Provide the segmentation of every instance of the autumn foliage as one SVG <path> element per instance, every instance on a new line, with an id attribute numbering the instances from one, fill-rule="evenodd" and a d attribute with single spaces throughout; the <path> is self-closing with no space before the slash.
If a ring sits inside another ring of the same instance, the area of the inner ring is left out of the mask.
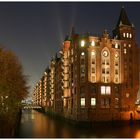
<path id="1" fill-rule="evenodd" d="M 19 106 L 22 99 L 27 96 L 28 91 L 28 87 L 26 85 L 26 76 L 23 75 L 23 70 L 21 65 L 17 57 L 11 50 L 7 50 L 3 48 L 0 48 L 0 103 L 1 109 L 8 110 L 11 108 L 12 110 L 12 107 L 15 108 Z"/>

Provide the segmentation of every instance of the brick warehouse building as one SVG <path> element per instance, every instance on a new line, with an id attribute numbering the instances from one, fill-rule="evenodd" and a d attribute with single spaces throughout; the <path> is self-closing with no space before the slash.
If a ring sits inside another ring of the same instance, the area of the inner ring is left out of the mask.
<path id="1" fill-rule="evenodd" d="M 73 28 L 69 36 L 66 37 L 63 43 L 63 46 L 59 53 L 59 58 L 57 55 L 52 58 L 50 65 L 45 71 L 41 79 L 35 87 L 33 93 L 33 98 L 34 104 L 44 107 L 46 111 L 55 114 L 62 116 L 66 118 L 78 121 L 98 121 L 119 120 L 128 120 L 132 115 L 134 119 L 138 115 L 135 109 L 135 103 L 139 87 L 139 69 L 138 54 L 139 50 L 136 42 L 135 35 L 135 29 L 133 23 L 132 25 L 127 16 L 126 12 L 124 8 L 122 8 L 120 14 L 119 19 L 115 28 L 113 31 L 113 35 L 111 38 L 105 29 L 103 36 L 94 36 L 90 33 L 82 34 L 76 34 Z"/>

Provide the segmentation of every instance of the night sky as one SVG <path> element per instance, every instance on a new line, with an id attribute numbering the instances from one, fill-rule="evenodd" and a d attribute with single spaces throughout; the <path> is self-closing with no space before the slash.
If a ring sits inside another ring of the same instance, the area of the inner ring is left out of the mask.
<path id="1" fill-rule="evenodd" d="M 30 96 L 32 91 L 33 86 L 39 81 L 45 69 L 49 64 L 52 56 L 61 49 L 63 41 L 66 35 L 70 33 L 72 26 L 74 26 L 77 33 L 83 33 L 90 32 L 96 35 L 101 35 L 106 28 L 112 37 L 112 31 L 115 27 L 117 23 L 119 17 L 120 11 L 122 6 L 124 6 L 130 21 L 135 25 L 136 31 L 137 42 L 140 46 L 140 3 L 138 2 L 133 3 L 131 2 L 126 3 L 126 2 L 80 2 L 41 2 L 43 3 L 35 2 L 12 2 L 10 3 L 6 2 L 4 3 L 0 2 L 0 44 L 1 44 L 14 51 L 14 52 L 19 58 L 23 66 L 24 70 L 24 74 L 29 76 L 29 80 L 28 82 L 31 87 L 30 92 Z"/>

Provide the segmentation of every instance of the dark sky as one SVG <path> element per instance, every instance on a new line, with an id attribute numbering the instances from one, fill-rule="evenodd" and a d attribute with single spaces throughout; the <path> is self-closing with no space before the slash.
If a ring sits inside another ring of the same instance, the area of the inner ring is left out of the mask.
<path id="1" fill-rule="evenodd" d="M 6 2 L 4 3 L 0 2 L 0 43 L 13 50 L 19 58 L 23 66 L 25 75 L 29 75 L 29 84 L 32 92 L 32 88 L 40 79 L 45 69 L 49 64 L 51 57 L 57 52 L 61 49 L 63 39 L 65 38 L 65 35 L 69 34 L 73 25 L 75 28 L 76 32 L 81 33 L 89 32 L 101 35 L 105 28 L 112 36 L 112 31 L 115 27 L 117 23 L 122 5 L 125 7 L 127 14 L 131 22 L 135 25 L 136 29 L 137 43 L 140 44 L 140 2 L 131 3 L 133 2 L 98 2 L 41 2 L 43 3 L 35 2 L 12 2 L 10 3 Z"/>

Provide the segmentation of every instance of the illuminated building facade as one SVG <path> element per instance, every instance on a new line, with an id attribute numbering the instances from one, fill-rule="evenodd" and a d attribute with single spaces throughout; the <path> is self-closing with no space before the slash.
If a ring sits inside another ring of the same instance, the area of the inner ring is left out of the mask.
<path id="1" fill-rule="evenodd" d="M 130 113 L 132 113 L 131 115 L 135 116 L 135 103 L 139 87 L 139 73 L 138 52 L 139 52 L 135 37 L 135 30 L 134 26 L 130 22 L 128 18 L 124 8 L 122 7 L 119 19 L 115 28 L 113 31 L 113 35 L 111 38 L 105 29 L 101 37 L 92 35 L 88 33 L 84 34 L 76 34 L 73 27 L 71 34 L 65 38 L 62 49 L 60 51 L 60 57 L 56 57 L 52 59 L 50 66 L 43 76 L 46 76 L 46 80 L 38 83 L 34 91 L 34 103 L 39 105 L 41 103 L 41 106 L 45 107 L 46 111 L 49 111 L 55 114 L 60 115 L 66 118 L 78 121 L 94 121 L 121 120 L 125 120 L 130 119 Z M 45 100 L 42 102 L 39 100 L 42 99 L 44 95 Z M 39 86 L 44 82 L 45 86 Z M 45 87 L 47 89 L 41 89 Z"/>

